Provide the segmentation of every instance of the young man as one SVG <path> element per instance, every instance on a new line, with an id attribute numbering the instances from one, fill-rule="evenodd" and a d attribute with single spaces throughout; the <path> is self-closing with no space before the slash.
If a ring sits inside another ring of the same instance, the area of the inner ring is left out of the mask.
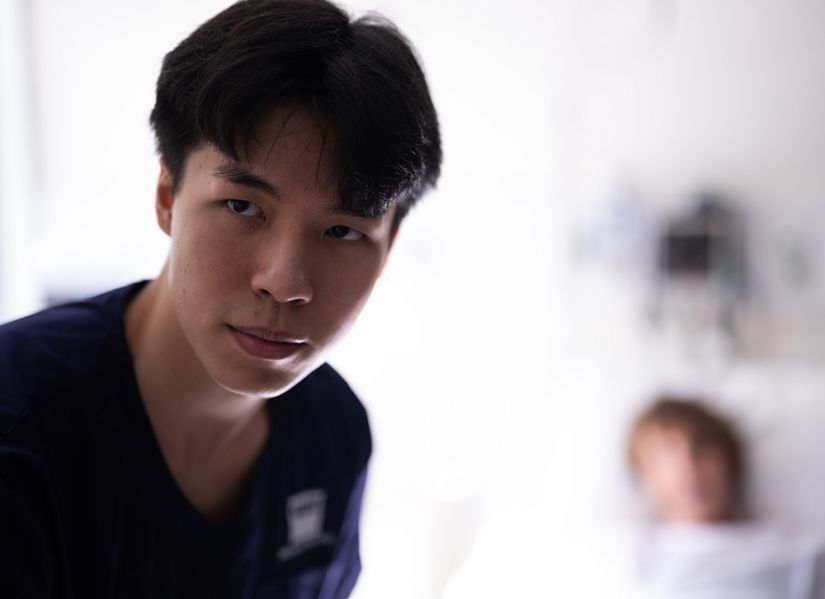
<path id="1" fill-rule="evenodd" d="M 389 23 L 372 17 L 353 21 L 326 0 L 249 0 L 235 4 L 200 27 L 165 58 L 151 117 L 161 158 L 155 205 L 159 227 L 171 237 L 169 257 L 158 278 L 43 312 L 0 327 L 0 597 L 110 598 L 221 597 L 347 597 L 359 573 L 358 524 L 371 438 L 363 408 L 345 383 L 323 360 L 324 352 L 352 325 L 382 269 L 402 217 L 438 177 L 441 155 L 437 119 L 422 72 L 406 41 Z"/>

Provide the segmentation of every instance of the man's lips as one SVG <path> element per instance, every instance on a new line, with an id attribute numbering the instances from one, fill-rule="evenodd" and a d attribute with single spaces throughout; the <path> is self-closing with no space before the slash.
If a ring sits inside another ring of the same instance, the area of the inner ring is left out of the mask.
<path id="1" fill-rule="evenodd" d="M 248 354 L 254 357 L 272 360 L 286 359 L 307 346 L 306 339 L 288 332 L 271 330 L 265 328 L 236 326 L 228 325 L 229 329 L 239 346 Z"/>
<path id="2" fill-rule="evenodd" d="M 262 327 L 249 327 L 228 325 L 233 329 L 243 334 L 257 337 L 266 341 L 278 343 L 292 343 L 299 344 L 306 343 L 306 339 L 297 335 L 287 332 L 274 330 Z"/>

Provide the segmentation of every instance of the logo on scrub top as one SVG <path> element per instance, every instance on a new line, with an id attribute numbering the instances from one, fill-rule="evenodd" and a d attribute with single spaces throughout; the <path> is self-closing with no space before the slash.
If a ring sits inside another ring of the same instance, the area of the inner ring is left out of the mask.
<path id="1" fill-rule="evenodd" d="M 334 544 L 335 537 L 323 530 L 326 508 L 327 493 L 322 489 L 315 488 L 303 491 L 289 496 L 286 501 L 287 545 L 278 549 L 278 557 L 283 561 L 290 559 L 310 549 L 320 546 Z"/>

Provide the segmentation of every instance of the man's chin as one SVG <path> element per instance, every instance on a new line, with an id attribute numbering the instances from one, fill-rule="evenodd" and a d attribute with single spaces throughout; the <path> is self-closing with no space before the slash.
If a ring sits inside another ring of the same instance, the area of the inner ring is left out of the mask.
<path id="1" fill-rule="evenodd" d="M 274 370 L 264 368 L 246 369 L 246 373 L 238 369 L 234 369 L 228 373 L 215 373 L 212 377 L 216 383 L 231 393 L 251 398 L 266 399 L 281 395 L 296 385 L 320 365 L 320 361 L 316 364 L 303 364 L 286 368 Z"/>

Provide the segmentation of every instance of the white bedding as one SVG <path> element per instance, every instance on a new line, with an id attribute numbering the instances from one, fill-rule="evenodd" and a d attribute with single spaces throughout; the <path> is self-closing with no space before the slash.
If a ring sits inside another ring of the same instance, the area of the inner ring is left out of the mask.
<path id="1" fill-rule="evenodd" d="M 821 552 L 821 543 L 812 538 L 787 531 L 778 526 L 763 524 L 731 524 L 727 525 L 660 525 L 643 536 L 637 549 L 636 596 L 640 599 L 813 599 L 822 595 L 815 588 L 817 559 Z"/>

